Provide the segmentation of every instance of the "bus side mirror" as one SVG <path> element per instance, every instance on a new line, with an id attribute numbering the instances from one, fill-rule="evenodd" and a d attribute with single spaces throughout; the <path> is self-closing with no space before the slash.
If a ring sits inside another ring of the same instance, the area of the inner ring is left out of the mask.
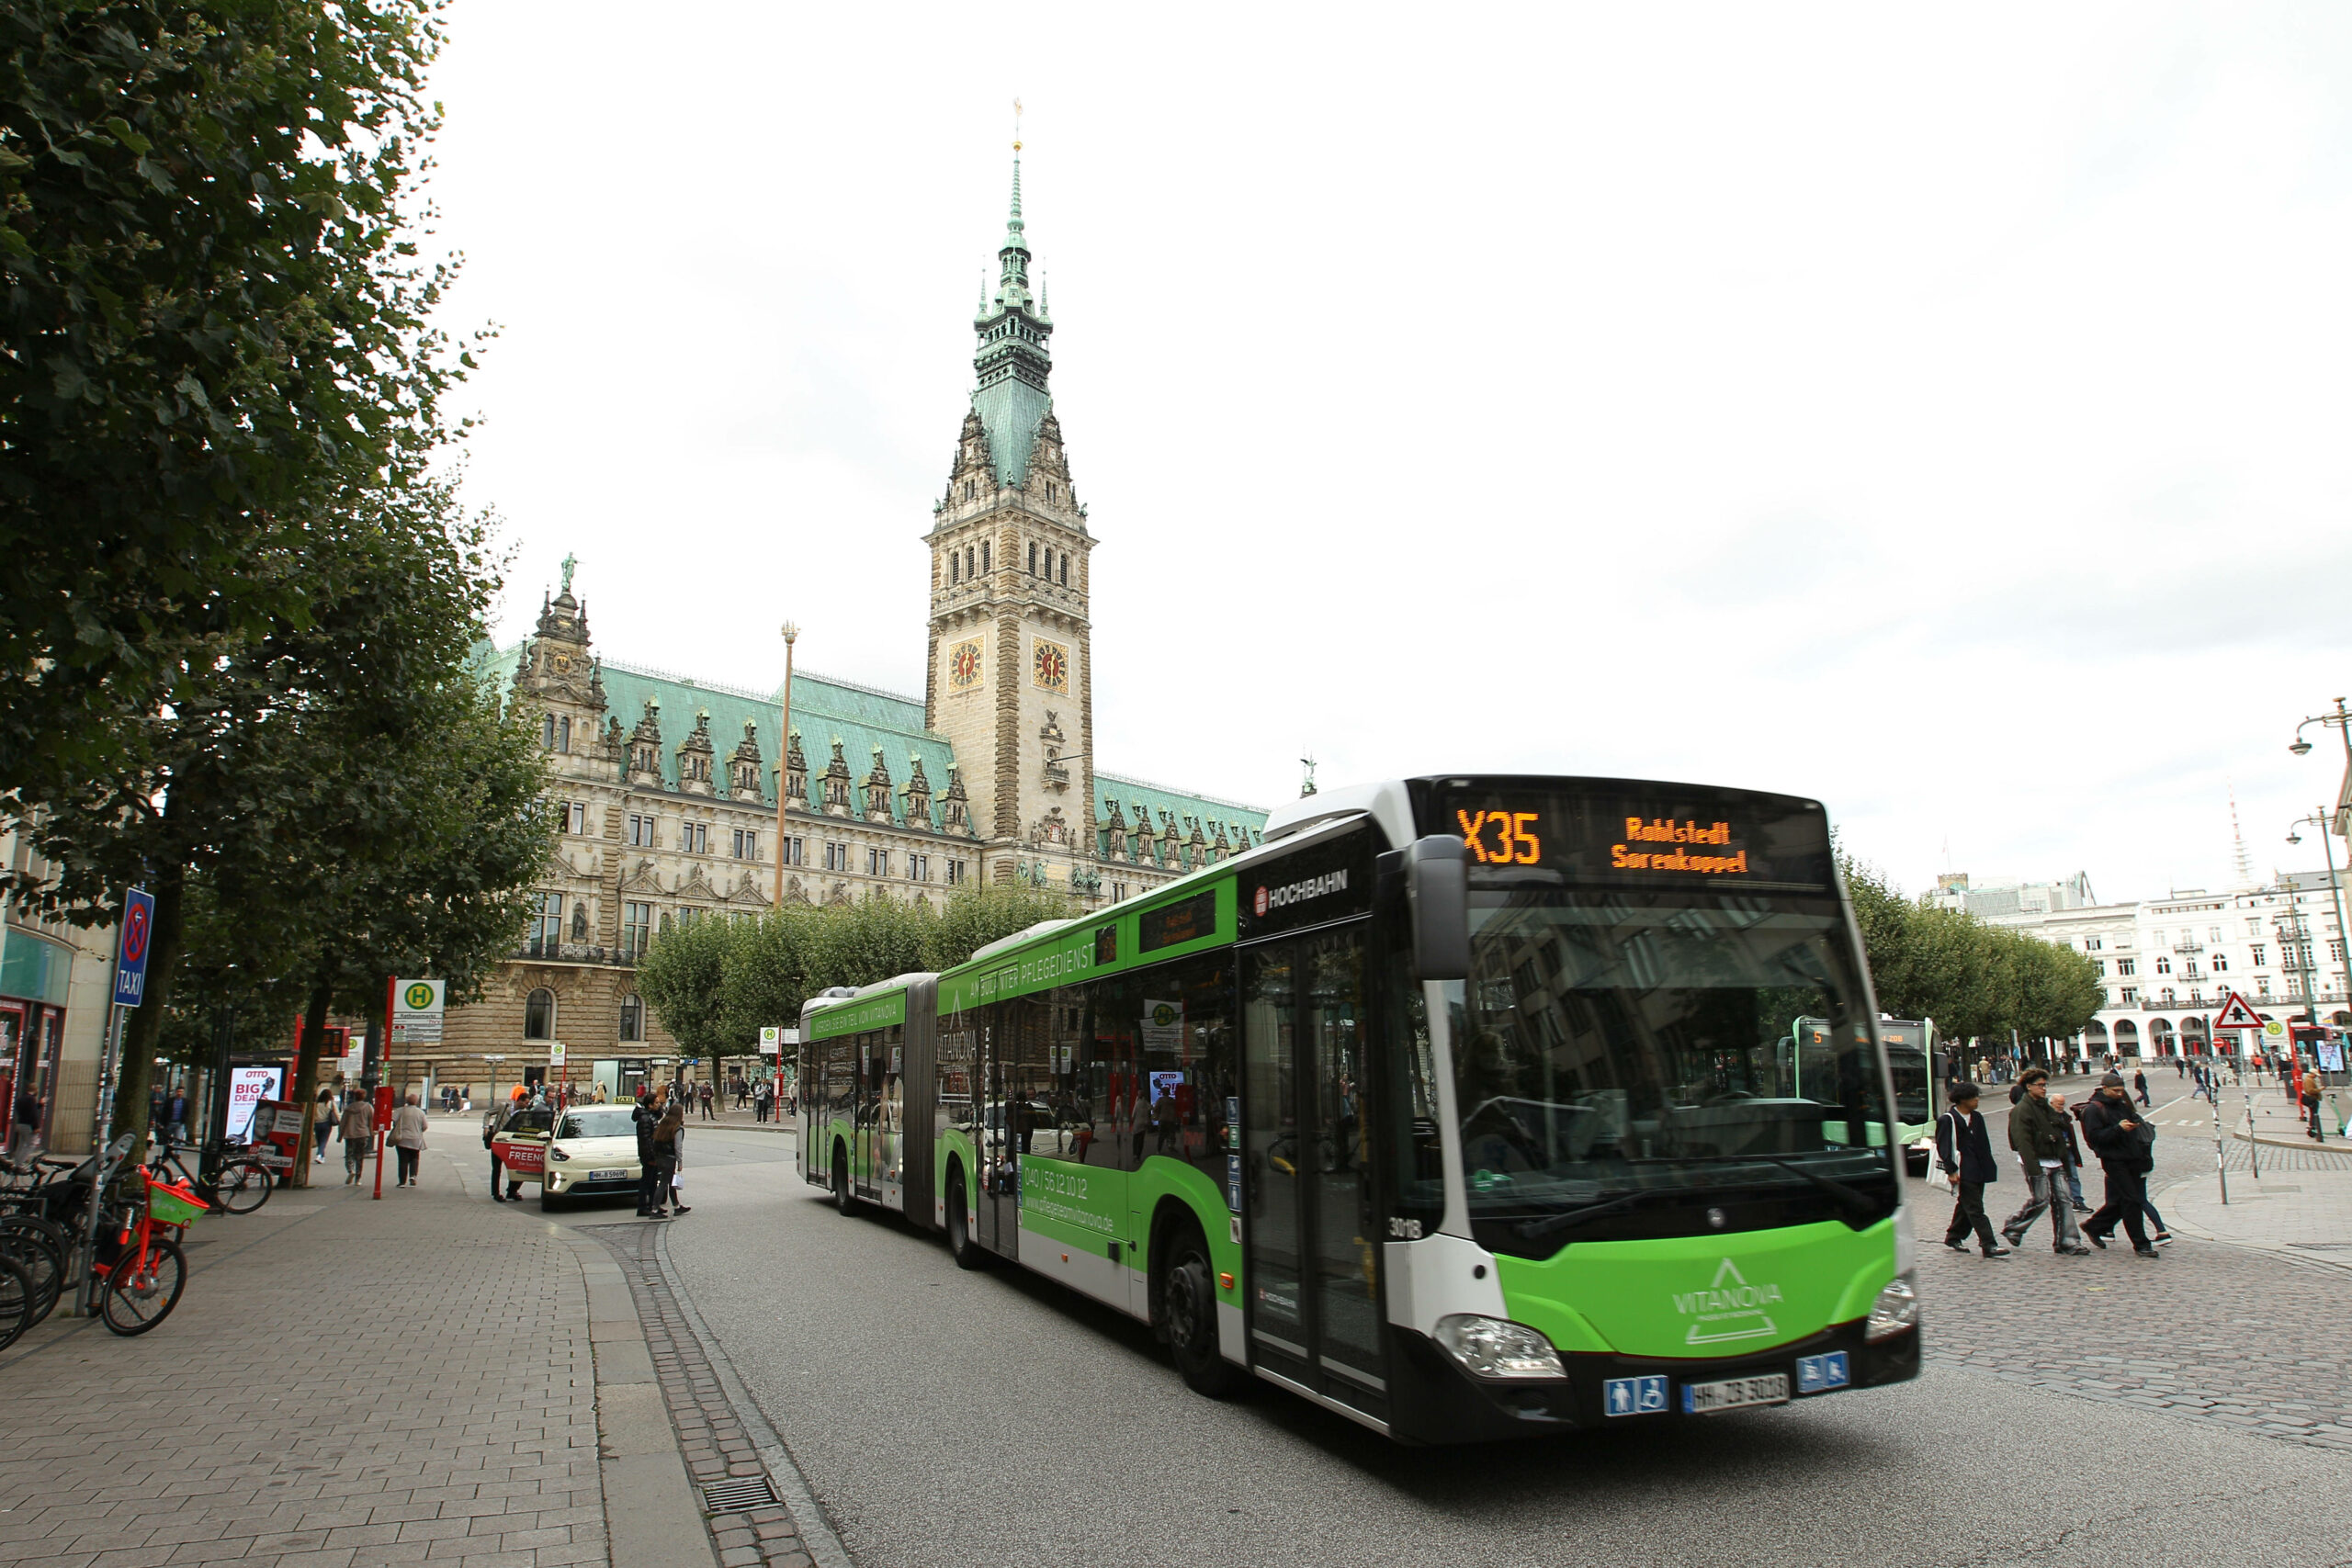
<path id="1" fill-rule="evenodd" d="M 1404 852 L 1408 908 L 1413 937 L 1413 966 L 1416 978 L 1425 981 L 1466 979 L 1469 968 L 1469 942 L 1467 907 L 1467 847 L 1462 837 L 1434 834 L 1416 840 Z"/>

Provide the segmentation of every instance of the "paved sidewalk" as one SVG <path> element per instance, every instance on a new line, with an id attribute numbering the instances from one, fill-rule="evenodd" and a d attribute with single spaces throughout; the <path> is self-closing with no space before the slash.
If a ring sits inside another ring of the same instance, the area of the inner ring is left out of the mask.
<path id="1" fill-rule="evenodd" d="M 254 1215 L 208 1217 L 189 1231 L 187 1290 L 172 1317 L 141 1338 L 117 1338 L 93 1320 L 52 1317 L 0 1357 L 10 1439 L 0 1454 L 0 1563 L 64 1568 L 133 1568 L 221 1561 L 308 1568 L 448 1561 L 477 1568 L 549 1568 L 612 1562 L 598 1449 L 596 1369 L 581 1242 L 556 1227 L 481 1201 L 470 1141 L 437 1135 L 418 1189 L 387 1188 L 380 1202 L 341 1184 L 339 1160 L 320 1169 L 328 1186 L 281 1190 Z"/>

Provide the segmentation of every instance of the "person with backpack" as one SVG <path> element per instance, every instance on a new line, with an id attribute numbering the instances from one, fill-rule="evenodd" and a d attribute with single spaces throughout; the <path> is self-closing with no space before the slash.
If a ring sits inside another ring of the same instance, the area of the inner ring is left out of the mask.
<path id="1" fill-rule="evenodd" d="M 2001 1226 L 2009 1247 L 2018 1247 L 2045 1209 L 2051 1213 L 2053 1231 L 2053 1251 L 2060 1256 L 2088 1256 L 2076 1233 L 2074 1213 L 2064 1188 L 2064 1113 L 2051 1105 L 2048 1073 L 2040 1067 L 2030 1067 L 2019 1076 L 2024 1090 L 2009 1121 L 2009 1142 L 2023 1166 L 2029 1187 L 2027 1202 Z"/>
<path id="2" fill-rule="evenodd" d="M 2147 1196 L 2144 1178 L 2153 1168 L 2154 1127 L 2136 1113 L 2120 1074 L 2110 1072 L 2104 1076 L 2097 1092 L 2085 1106 L 2082 1122 L 2085 1137 L 2100 1159 L 2107 1182 L 2106 1202 L 2082 1225 L 2082 1235 L 2104 1249 L 2119 1222 L 2130 1236 L 2135 1256 L 2152 1259 L 2161 1256 L 2148 1240 L 2143 1223 Z"/>
<path id="3" fill-rule="evenodd" d="M 2301 1076 L 2301 1102 L 2308 1116 L 2308 1135 L 2315 1141 L 2325 1142 L 2322 1112 L 2324 1102 L 2323 1090 L 2318 1072 L 2307 1071 Z"/>
<path id="4" fill-rule="evenodd" d="M 1982 1116 L 1977 1112 L 1982 1091 L 1977 1084 L 1964 1079 L 1951 1086 L 1949 1108 L 1937 1119 L 1938 1162 L 1955 1190 L 1956 1206 L 1945 1235 L 1945 1246 L 1964 1253 L 1972 1232 L 1987 1259 L 2009 1256 L 2010 1249 L 1997 1244 L 1984 1205 L 1984 1187 L 1997 1181 L 1997 1167 Z"/>

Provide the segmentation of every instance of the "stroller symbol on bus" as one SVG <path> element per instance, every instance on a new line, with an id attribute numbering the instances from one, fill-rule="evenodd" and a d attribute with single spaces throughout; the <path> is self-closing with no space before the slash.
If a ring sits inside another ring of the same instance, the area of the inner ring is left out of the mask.
<path id="1" fill-rule="evenodd" d="M 1663 1374 L 1642 1377 L 1605 1380 L 1604 1388 L 1606 1416 L 1612 1416 L 1663 1413 L 1668 1409 L 1668 1378 Z"/>

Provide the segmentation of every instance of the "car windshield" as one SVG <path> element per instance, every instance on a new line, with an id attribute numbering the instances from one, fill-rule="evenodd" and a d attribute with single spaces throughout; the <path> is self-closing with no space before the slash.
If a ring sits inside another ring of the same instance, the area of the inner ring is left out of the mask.
<path id="1" fill-rule="evenodd" d="M 623 1106 L 608 1106 L 575 1110 L 566 1112 L 557 1136 L 560 1139 L 576 1139 L 633 1136 L 634 1129 L 631 1108 Z"/>
<path id="2" fill-rule="evenodd" d="M 1834 899 L 1734 894 L 1553 889 L 1473 893 L 1471 977 L 1448 987 L 1464 1188 L 1481 1243 L 1524 1256 L 1547 1256 L 1571 1242 L 1755 1228 L 1834 1217 L 1860 1226 L 1892 1213 L 1896 1192 L 1888 1144 L 1889 1099 L 1838 905 Z M 1799 1067 L 1792 1021 L 1808 1016 L 1826 1021 L 1826 1043 Z"/>

